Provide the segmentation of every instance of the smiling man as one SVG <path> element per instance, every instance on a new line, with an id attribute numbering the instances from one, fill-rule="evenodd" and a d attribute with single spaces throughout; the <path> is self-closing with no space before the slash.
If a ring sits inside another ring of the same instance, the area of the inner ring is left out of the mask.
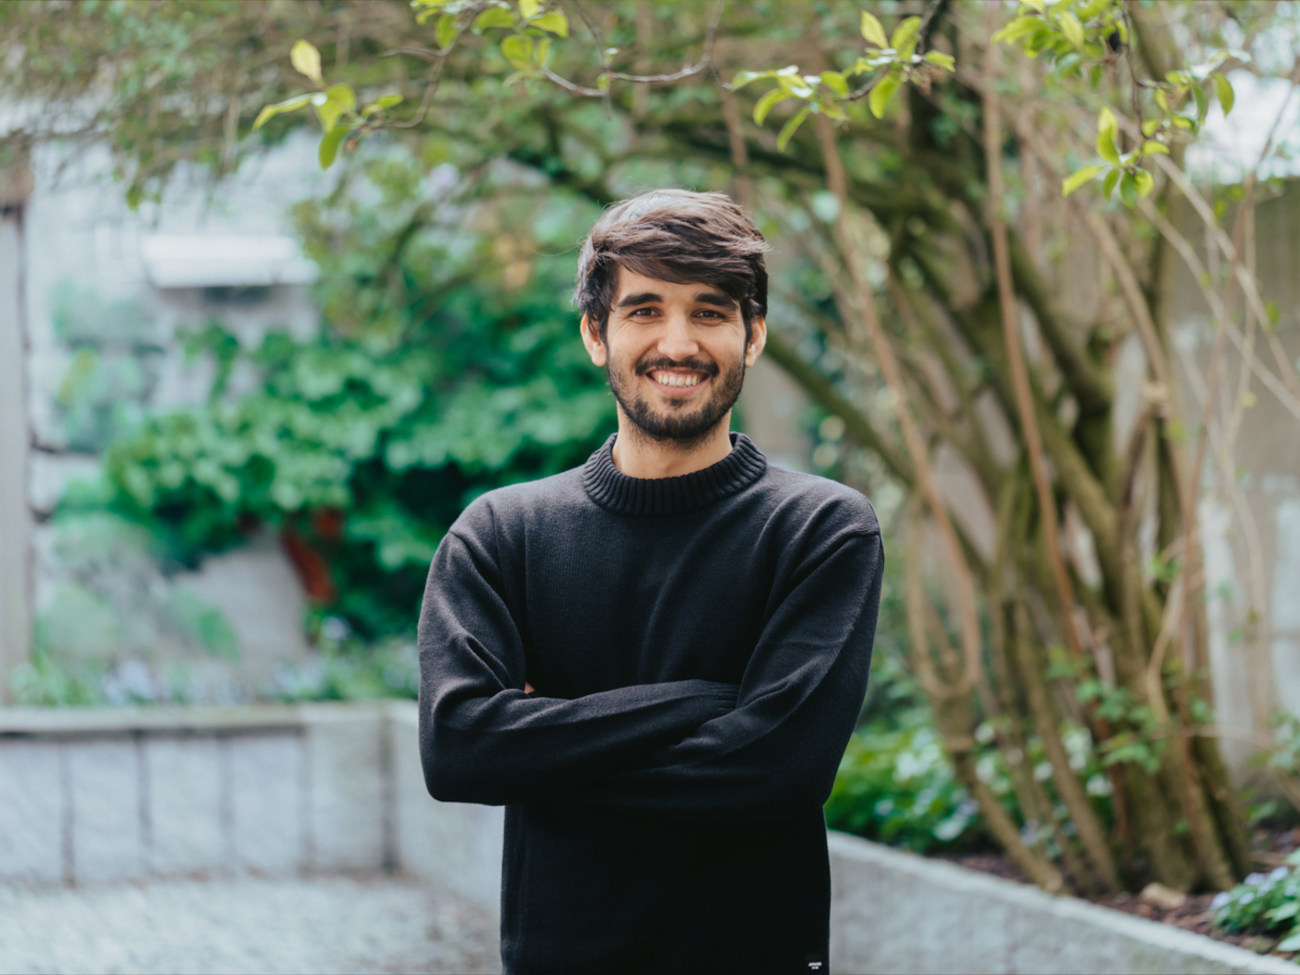
<path id="1" fill-rule="evenodd" d="M 864 698 L 880 593 L 883 553 L 877 521 L 866 498 L 839 483 L 774 467 L 746 436 L 729 432 L 731 410 L 766 340 L 767 244 L 750 219 L 724 195 L 663 189 L 607 209 L 583 246 L 577 275 L 582 338 L 594 364 L 605 369 L 616 402 L 617 432 L 580 469 L 488 493 L 469 506 L 449 531 L 433 560 L 420 621 L 420 747 L 428 789 L 438 799 L 506 805 L 501 949 L 509 973 L 759 973 L 827 971 L 830 881 L 822 806 Z"/>

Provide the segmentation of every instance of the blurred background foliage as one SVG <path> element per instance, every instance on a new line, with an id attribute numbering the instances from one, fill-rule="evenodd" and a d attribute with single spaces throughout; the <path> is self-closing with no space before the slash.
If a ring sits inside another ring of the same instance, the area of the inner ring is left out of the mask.
<path id="1" fill-rule="evenodd" d="M 210 398 L 204 406 L 153 416 L 111 444 L 105 456 L 110 508 L 151 528 L 177 562 L 191 565 L 262 527 L 278 532 L 319 612 L 341 620 L 363 641 L 409 633 L 418 610 L 428 564 L 444 531 L 473 496 L 497 486 L 556 473 L 582 462 L 608 432 L 610 410 L 602 379 L 574 338 L 571 248 L 595 209 L 563 196 L 435 206 L 419 192 L 425 171 L 397 146 L 370 164 L 356 186 L 322 203 L 299 203 L 293 213 L 307 253 L 320 264 L 321 330 L 303 339 L 273 331 L 249 349 L 216 321 L 189 337 L 189 352 L 216 362 Z M 501 275 L 501 255 L 513 249 L 530 256 L 512 274 Z"/>

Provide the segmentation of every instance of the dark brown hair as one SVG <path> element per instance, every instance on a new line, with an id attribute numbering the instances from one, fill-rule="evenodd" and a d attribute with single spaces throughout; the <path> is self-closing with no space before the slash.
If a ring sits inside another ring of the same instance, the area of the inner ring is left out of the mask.
<path id="1" fill-rule="evenodd" d="M 619 267 L 659 280 L 677 283 L 701 283 L 715 286 L 739 304 L 748 340 L 754 317 L 766 317 L 768 280 L 764 255 L 770 248 L 752 221 L 736 203 L 722 193 L 703 193 L 677 189 L 664 189 L 647 192 L 611 205 L 596 223 L 583 245 L 578 263 L 575 301 L 604 338 L 615 295 Z"/>

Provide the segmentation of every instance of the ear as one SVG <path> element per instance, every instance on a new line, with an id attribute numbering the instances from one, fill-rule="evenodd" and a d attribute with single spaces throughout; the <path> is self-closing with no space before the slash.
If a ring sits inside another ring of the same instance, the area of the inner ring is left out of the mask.
<path id="1" fill-rule="evenodd" d="M 607 362 L 606 348 L 588 316 L 584 314 L 581 320 L 580 329 L 584 344 L 594 365 L 601 367 L 605 366 Z"/>
<path id="2" fill-rule="evenodd" d="M 751 337 L 745 353 L 745 367 L 752 367 L 765 347 L 766 337 L 766 326 L 764 317 L 756 317 L 751 324 Z"/>

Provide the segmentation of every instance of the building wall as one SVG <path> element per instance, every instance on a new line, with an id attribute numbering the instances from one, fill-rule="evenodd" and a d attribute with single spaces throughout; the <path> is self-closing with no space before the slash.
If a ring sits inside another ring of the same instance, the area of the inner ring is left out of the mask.
<path id="1" fill-rule="evenodd" d="M 1205 528 L 1207 609 L 1211 627 L 1211 661 L 1220 723 L 1237 732 L 1267 724 L 1279 710 L 1300 716 L 1300 578 L 1300 418 L 1294 411 L 1300 395 L 1279 393 L 1255 376 L 1241 384 L 1243 349 L 1230 340 L 1215 407 L 1224 416 L 1246 397 L 1240 425 L 1227 444 L 1210 444 L 1201 510 Z M 1254 267 L 1263 300 L 1275 304 L 1279 318 L 1271 337 L 1255 329 L 1252 356 L 1276 376 L 1300 367 L 1300 178 L 1285 183 L 1280 194 L 1259 202 L 1242 240 L 1249 264 Z M 1206 384 L 1218 328 L 1197 281 L 1181 261 L 1171 283 L 1169 299 L 1184 367 L 1184 395 L 1198 428 Z M 1207 268 L 1217 267 L 1203 231 L 1193 216 L 1183 215 L 1184 234 L 1206 255 Z M 1255 745 L 1229 736 L 1224 743 L 1234 766 L 1244 767 Z M 1239 287 L 1234 312 L 1241 323 L 1243 304 Z M 1290 365 L 1280 367 L 1278 355 Z"/>
<path id="2" fill-rule="evenodd" d="M 27 427 L 22 272 L 23 193 L 0 194 L 0 674 L 7 674 L 15 664 L 27 658 L 30 636 L 31 557 L 30 528 L 27 504 L 28 434 Z M 0 680 L 0 705 L 7 703 L 10 693 L 7 681 Z"/>
<path id="3" fill-rule="evenodd" d="M 290 243 L 287 206 L 308 195 L 325 192 L 309 136 L 258 162 L 214 192 L 195 174 L 180 172 L 159 203 L 130 211 L 103 152 L 47 142 L 31 152 L 32 190 L 23 212 L 23 237 L 18 241 L 7 216 L 0 237 L 0 274 L 21 273 L 26 348 L 17 356 L 0 349 L 0 368 L 16 370 L 0 395 L 16 398 L 14 409 L 2 409 L 3 437 L 25 442 L 16 465 L 4 464 L 9 508 L 0 518 L 4 531 L 29 537 L 32 554 L 26 591 L 10 581 L 17 566 L 6 565 L 0 589 L 11 600 L 20 592 L 30 618 L 11 627 L 29 632 L 34 617 L 42 640 L 73 659 L 99 664 L 132 656 L 153 664 L 171 657 L 187 658 L 199 681 L 220 681 L 230 664 L 210 657 L 173 624 L 178 604 L 221 609 L 239 641 L 241 675 L 256 681 L 268 677 L 276 660 L 301 660 L 309 651 L 301 628 L 305 602 L 289 564 L 272 539 L 260 538 L 189 573 L 158 559 L 145 534 L 107 518 L 69 518 L 55 511 L 70 483 L 95 478 L 104 445 L 151 412 L 203 402 L 213 378 L 207 361 L 186 361 L 181 336 L 216 319 L 242 339 L 253 340 L 274 326 L 302 334 L 315 328 L 318 314 L 308 295 L 302 260 L 248 262 L 269 243 Z M 178 278 L 169 248 L 215 236 L 235 245 L 233 255 L 212 255 Z M 15 342 L 11 294 L 18 291 L 0 284 L 0 341 Z M 4 673 L 26 654 L 10 637 L 0 661 Z M 259 270 L 280 283 L 242 287 Z M 240 267 L 240 241 L 248 244 Z"/>

